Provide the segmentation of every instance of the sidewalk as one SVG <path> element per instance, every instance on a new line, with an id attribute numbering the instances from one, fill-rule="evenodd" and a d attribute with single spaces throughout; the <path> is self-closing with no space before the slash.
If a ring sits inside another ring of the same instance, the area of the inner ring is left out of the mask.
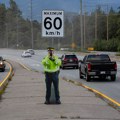
<path id="1" fill-rule="evenodd" d="M 6 89 L 4 94 L 2 96 L 0 103 L 0 120 L 52 120 L 72 120 L 70 119 L 79 120 L 120 120 L 120 112 L 119 112 L 107 104 L 106 102 L 95 96 L 95 94 L 91 92 L 86 89 L 81 87 L 65 81 L 61 79 L 60 80 L 60 92 L 61 100 L 62 104 L 60 105 L 53 104 L 49 105 L 45 105 L 44 103 L 45 99 L 45 89 L 44 74 L 36 72 L 29 71 L 25 69 L 18 64 L 14 62 L 12 62 L 13 66 L 15 70 L 15 74 Z"/>

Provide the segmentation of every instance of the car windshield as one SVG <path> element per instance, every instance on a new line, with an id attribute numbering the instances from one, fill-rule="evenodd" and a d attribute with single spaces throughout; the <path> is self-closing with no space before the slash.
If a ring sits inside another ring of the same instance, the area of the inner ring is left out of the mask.
<path id="1" fill-rule="evenodd" d="M 25 54 L 29 54 L 31 52 L 25 52 Z"/>
<path id="2" fill-rule="evenodd" d="M 87 62 L 88 61 L 110 61 L 110 59 L 108 55 L 89 55 L 88 58 Z"/>
<path id="3" fill-rule="evenodd" d="M 34 51 L 32 49 L 28 49 L 28 51 Z"/>

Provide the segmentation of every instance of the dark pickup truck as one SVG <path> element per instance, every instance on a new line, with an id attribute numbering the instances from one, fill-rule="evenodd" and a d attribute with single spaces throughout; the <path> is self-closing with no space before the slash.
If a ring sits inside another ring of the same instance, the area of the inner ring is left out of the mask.
<path id="1" fill-rule="evenodd" d="M 84 60 L 80 60 L 79 69 L 80 78 L 82 79 L 84 76 L 86 79 L 86 81 L 90 81 L 92 77 L 97 77 L 101 79 L 106 79 L 109 75 L 111 80 L 111 81 L 115 81 L 116 79 L 117 70 L 117 66 L 116 62 L 112 61 L 114 62 L 111 61 L 109 56 L 106 54 L 98 54 L 100 55 L 92 54 L 88 54 L 90 55 L 86 55 L 83 59 Z"/>

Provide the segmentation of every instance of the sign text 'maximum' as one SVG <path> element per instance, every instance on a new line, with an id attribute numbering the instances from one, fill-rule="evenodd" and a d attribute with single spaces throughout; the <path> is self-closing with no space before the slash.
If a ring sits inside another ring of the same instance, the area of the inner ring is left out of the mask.
<path id="1" fill-rule="evenodd" d="M 62 12 L 44 12 L 44 15 L 62 15 L 64 13 Z"/>

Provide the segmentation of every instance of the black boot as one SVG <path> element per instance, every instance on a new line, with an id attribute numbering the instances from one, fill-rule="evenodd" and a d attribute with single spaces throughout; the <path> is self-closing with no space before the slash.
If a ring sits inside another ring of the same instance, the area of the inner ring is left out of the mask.
<path id="1" fill-rule="evenodd" d="M 61 104 L 61 101 L 60 100 L 56 100 L 56 104 Z"/>
<path id="2" fill-rule="evenodd" d="M 46 100 L 44 104 L 50 104 L 50 101 L 48 100 Z"/>

